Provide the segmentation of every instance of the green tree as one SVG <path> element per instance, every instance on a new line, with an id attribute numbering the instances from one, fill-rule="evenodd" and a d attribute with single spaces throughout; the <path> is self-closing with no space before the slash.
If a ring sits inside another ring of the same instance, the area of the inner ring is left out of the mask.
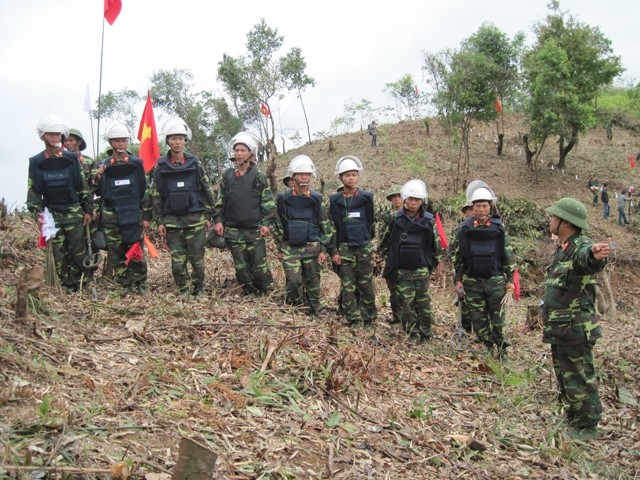
<path id="1" fill-rule="evenodd" d="M 442 122 L 449 130 L 454 140 L 459 139 L 456 165 L 452 170 L 452 184 L 455 191 L 465 185 L 469 175 L 469 135 L 474 122 L 486 122 L 495 120 L 497 116 L 495 109 L 495 92 L 492 81 L 499 72 L 498 68 L 494 62 L 484 54 L 475 52 L 447 50 L 436 54 L 423 52 L 424 65 L 423 69 L 429 79 L 429 85 L 434 92 L 432 101 Z"/>
<path id="2" fill-rule="evenodd" d="M 579 140 L 579 135 L 595 123 L 595 101 L 599 91 L 613 81 L 623 70 L 620 57 L 613 54 L 611 43 L 598 28 L 584 24 L 565 12 L 560 11 L 559 1 L 553 0 L 549 6 L 550 12 L 544 21 L 539 23 L 535 28 L 537 37 L 536 44 L 525 54 L 524 63 L 525 78 L 529 96 L 526 108 L 531 124 L 529 138 L 539 144 L 538 156 L 546 139 L 552 136 L 558 136 L 559 155 L 558 168 L 565 169 L 566 157 Z M 540 96 L 551 95 L 559 101 L 552 103 Z M 544 82 L 556 77 L 558 84 L 545 84 Z M 553 68 L 559 68 L 559 72 L 553 73 Z M 542 110 L 540 105 L 546 105 L 546 109 Z"/>
<path id="3" fill-rule="evenodd" d="M 406 109 L 408 113 L 407 116 L 411 120 L 419 118 L 420 95 L 416 93 L 416 82 L 411 74 L 404 74 L 398 81 L 387 83 L 385 89 L 395 101 L 396 111 L 397 117 L 400 122 L 403 118 L 403 110 Z"/>
<path id="4" fill-rule="evenodd" d="M 297 47 L 293 47 L 281 60 L 281 69 L 287 83 L 289 90 L 296 90 L 301 103 L 305 120 L 308 136 L 309 143 L 312 143 L 312 141 L 308 119 L 302 96 L 302 92 L 309 86 L 315 86 L 315 80 L 306 73 L 306 62 L 301 53 L 301 49 Z"/>
<path id="5" fill-rule="evenodd" d="M 105 124 L 109 121 L 114 120 L 118 120 L 124 122 L 134 137 L 137 133 L 139 118 L 141 112 L 138 108 L 140 103 L 144 98 L 136 92 L 127 88 L 117 91 L 110 91 L 99 98 L 97 108 L 91 112 L 97 121 L 97 135 L 100 136 L 101 131 L 101 124 Z"/>

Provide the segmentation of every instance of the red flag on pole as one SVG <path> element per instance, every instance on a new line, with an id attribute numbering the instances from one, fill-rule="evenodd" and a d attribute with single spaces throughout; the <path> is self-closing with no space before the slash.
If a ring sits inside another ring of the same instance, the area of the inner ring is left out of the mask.
<path id="1" fill-rule="evenodd" d="M 632 152 L 629 156 L 630 168 L 633 169 L 634 169 L 636 165 L 635 162 L 635 157 L 633 153 Z"/>
<path id="2" fill-rule="evenodd" d="M 267 116 L 271 115 L 270 114 L 270 111 L 267 105 L 263 102 L 261 104 L 261 111 L 262 115 Z"/>
<path id="3" fill-rule="evenodd" d="M 443 249 L 447 249 L 449 244 L 439 215 L 437 212 L 435 216 L 436 229 L 439 236 L 441 245 Z"/>
<path id="4" fill-rule="evenodd" d="M 521 292 L 520 277 L 518 268 L 516 267 L 514 274 L 514 298 L 517 303 L 519 301 Z"/>
<path id="5" fill-rule="evenodd" d="M 140 142 L 139 157 L 143 159 L 145 172 L 148 172 L 156 165 L 160 152 L 158 141 L 157 132 L 150 93 L 148 92 L 147 100 L 145 106 L 142 116 L 137 137 Z"/>
<path id="6" fill-rule="evenodd" d="M 111 26 L 114 23 L 121 11 L 122 5 L 122 0 L 104 0 L 104 17 Z"/>
<path id="7" fill-rule="evenodd" d="M 502 113 L 503 111 L 502 106 L 500 100 L 498 96 L 496 96 L 495 99 L 495 108 L 498 113 Z"/>
<path id="8" fill-rule="evenodd" d="M 418 96 L 419 96 L 419 89 L 417 85 L 416 84 L 414 91 L 415 91 L 415 95 Z"/>

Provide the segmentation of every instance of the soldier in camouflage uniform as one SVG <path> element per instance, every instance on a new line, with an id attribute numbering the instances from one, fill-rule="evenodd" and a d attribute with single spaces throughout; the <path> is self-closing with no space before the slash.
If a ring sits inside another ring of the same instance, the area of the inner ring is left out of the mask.
<path id="1" fill-rule="evenodd" d="M 434 218 L 425 208 L 428 196 L 426 185 L 420 180 L 415 179 L 409 181 L 402 187 L 401 194 L 404 201 L 404 207 L 395 213 L 380 242 L 379 250 L 386 258 L 383 277 L 392 283 L 398 294 L 399 311 L 398 315 L 406 332 L 416 338 L 418 342 L 431 340 L 433 316 L 429 291 L 429 274 L 439 263 L 441 250 L 439 237 L 436 232 Z"/>
<path id="2" fill-rule="evenodd" d="M 381 231 L 385 232 L 388 227 L 392 222 L 396 212 L 402 208 L 404 203 L 401 194 L 402 185 L 394 184 L 387 190 L 385 198 L 391 203 L 391 208 L 383 214 L 380 220 L 381 226 Z M 400 306 L 397 289 L 397 283 L 388 278 L 385 279 L 389 292 L 389 302 L 391 307 L 392 313 L 391 319 L 389 321 L 390 325 L 402 322 L 399 315 L 400 310 Z"/>
<path id="3" fill-rule="evenodd" d="M 458 301 L 462 302 L 461 309 L 461 324 L 464 330 L 468 332 L 472 332 L 472 325 L 468 302 L 465 300 L 463 295 L 459 295 Z M 463 222 L 462 222 L 456 226 L 450 235 L 451 241 L 449 245 L 447 253 L 453 263 L 456 249 L 457 250 L 458 245 L 457 240 L 457 236 Z M 461 210 L 466 219 L 470 218 L 473 214 L 473 207 L 470 201 L 468 201 L 463 206 Z"/>
<path id="4" fill-rule="evenodd" d="M 275 204 L 266 176 L 255 164 L 255 156 L 259 142 L 250 134 L 241 131 L 231 140 L 230 145 L 235 155 L 235 167 L 226 170 L 220 182 L 219 195 L 215 205 L 213 218 L 215 233 L 220 236 L 224 236 L 234 261 L 236 277 L 245 294 L 266 294 L 271 288 L 272 278 L 267 261 L 266 243 L 265 238 L 271 234 L 270 228 L 276 214 Z"/>
<path id="5" fill-rule="evenodd" d="M 100 215 L 116 280 L 123 287 L 122 295 L 134 292 L 142 295 L 146 295 L 147 265 L 143 255 L 139 258 L 133 258 L 127 263 L 126 253 L 133 247 L 138 247 L 142 250 L 143 227 L 148 228 L 151 222 L 142 219 L 143 209 L 146 193 L 146 177 L 142 160 L 126 150 L 130 135 L 128 128 L 124 123 L 116 121 L 107 126 L 105 134 L 111 148 L 106 152 L 112 157 L 99 164 L 95 173 L 96 182 L 95 192 L 101 201 Z"/>
<path id="6" fill-rule="evenodd" d="M 308 305 L 310 316 L 317 316 L 321 309 L 320 272 L 319 263 L 324 263 L 327 256 L 335 253 L 331 245 L 332 229 L 323 207 L 321 194 L 309 188 L 311 177 L 317 175 L 312 159 L 305 155 L 298 155 L 292 159 L 289 165 L 289 174 L 293 179 L 294 187 L 278 194 L 276 203 L 279 221 L 278 230 L 283 233 L 276 239 L 282 259 L 285 276 L 286 302 L 295 305 Z"/>
<path id="7" fill-rule="evenodd" d="M 62 150 L 61 143 L 69 133 L 68 128 L 57 115 L 47 115 L 40 120 L 37 127 L 38 135 L 44 143 L 45 150 L 29 159 L 27 207 L 41 226 L 43 222 L 42 214 L 45 207 L 50 211 L 59 230 L 51 241 L 57 276 L 67 291 L 74 292 L 79 289 L 84 270 L 83 263 L 85 254 L 84 225 L 90 223 L 92 218 L 93 196 L 83 176 L 81 167 L 75 154 Z"/>
<path id="8" fill-rule="evenodd" d="M 505 322 L 505 313 L 501 303 L 507 290 L 514 290 L 515 261 L 509 239 L 499 218 L 489 214 L 495 197 L 487 187 L 481 187 L 474 191 L 471 200 L 474 215 L 463 222 L 458 231 L 456 249 L 454 253 L 454 279 L 456 293 L 460 299 L 466 301 L 473 328 L 490 355 L 496 347 L 498 356 L 502 361 L 507 359 L 507 348 L 509 344 L 504 332 Z"/>
<path id="9" fill-rule="evenodd" d="M 373 257 L 374 247 L 371 241 L 375 234 L 373 193 L 358 188 L 359 172 L 363 169 L 361 161 L 356 156 L 346 156 L 339 159 L 336 166 L 336 171 L 343 185 L 342 191 L 332 194 L 329 200 L 329 216 L 336 232 L 332 237 L 332 250 L 336 250 L 332 257 L 332 261 L 341 280 L 341 306 L 348 323 L 354 325 L 362 321 L 370 326 L 377 316 L 373 283 Z"/>
<path id="10" fill-rule="evenodd" d="M 544 327 L 543 342 L 551 344 L 552 358 L 561 400 L 567 404 L 567 415 L 575 433 L 594 432 L 600 420 L 602 408 L 599 396 L 592 351 L 597 339 L 601 337 L 601 330 L 595 312 L 596 280 L 593 276 L 605 268 L 610 251 L 609 243 L 595 243 L 581 233 L 588 229 L 586 208 L 580 201 L 570 198 L 563 198 L 545 210 L 551 214 L 550 227 L 551 233 L 558 236 L 558 247 L 545 274 L 545 293 L 542 307 Z"/>
<path id="11" fill-rule="evenodd" d="M 150 196 L 160 236 L 165 236 L 171 255 L 173 276 L 180 295 L 186 295 L 190 292 L 188 280 L 187 266 L 189 262 L 192 268 L 191 283 L 191 294 L 197 296 L 203 293 L 205 282 L 205 268 L 204 263 L 206 240 L 206 231 L 211 228 L 214 200 L 209 180 L 197 157 L 185 151 L 185 144 L 191 137 L 191 130 L 181 118 L 173 118 L 168 120 L 163 129 L 165 140 L 170 148 L 166 155 L 159 158 L 155 167 L 153 186 L 150 190 Z M 147 208 L 145 218 L 150 221 L 150 213 Z"/>

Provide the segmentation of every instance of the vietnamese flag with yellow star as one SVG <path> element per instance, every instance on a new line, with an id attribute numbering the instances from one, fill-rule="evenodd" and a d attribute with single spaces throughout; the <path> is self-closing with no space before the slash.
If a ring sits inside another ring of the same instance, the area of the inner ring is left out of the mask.
<path id="1" fill-rule="evenodd" d="M 148 92 L 146 104 L 142 116 L 137 137 L 140 142 L 139 157 L 143 159 L 145 173 L 147 173 L 155 166 L 160 155 L 157 132 L 150 93 Z"/>

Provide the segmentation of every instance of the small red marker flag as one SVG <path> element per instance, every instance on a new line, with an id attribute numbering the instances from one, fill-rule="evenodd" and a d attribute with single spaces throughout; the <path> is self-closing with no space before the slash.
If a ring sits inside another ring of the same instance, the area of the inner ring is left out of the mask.
<path id="1" fill-rule="evenodd" d="M 495 108 L 498 113 L 502 113 L 503 111 L 501 103 L 499 98 L 496 95 L 495 102 Z"/>
<path id="2" fill-rule="evenodd" d="M 635 162 L 635 157 L 633 153 L 632 152 L 629 156 L 630 168 L 633 169 L 634 169 L 636 165 Z"/>
<path id="3" fill-rule="evenodd" d="M 440 238 L 441 247 L 444 249 L 447 249 L 449 244 L 448 243 L 444 229 L 440 217 L 438 213 L 436 213 L 435 217 L 436 229 L 438 234 Z"/>
<path id="4" fill-rule="evenodd" d="M 270 114 L 270 111 L 267 105 L 263 102 L 261 104 L 261 111 L 262 115 L 267 116 L 271 115 Z"/>
<path id="5" fill-rule="evenodd" d="M 114 23 L 121 11 L 122 5 L 122 0 L 104 0 L 104 17 L 111 26 Z"/>

